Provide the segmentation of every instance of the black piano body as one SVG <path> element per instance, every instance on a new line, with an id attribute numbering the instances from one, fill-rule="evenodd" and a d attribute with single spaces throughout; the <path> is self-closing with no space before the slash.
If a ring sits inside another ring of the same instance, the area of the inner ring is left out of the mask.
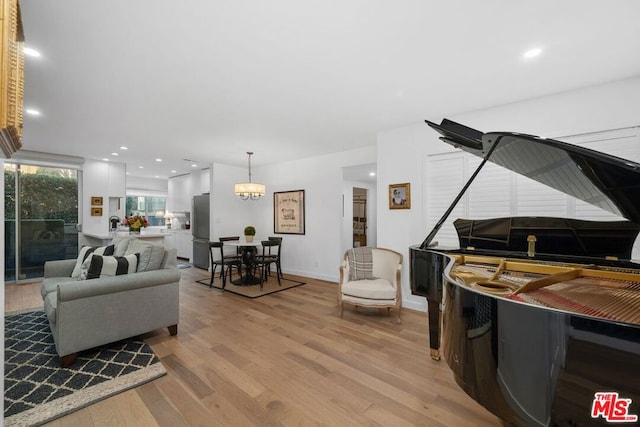
<path id="1" fill-rule="evenodd" d="M 427 298 L 431 358 L 438 360 L 442 357 L 453 371 L 457 383 L 475 400 L 510 425 L 527 426 L 583 426 L 640 420 L 640 265 L 631 261 L 632 248 L 640 229 L 640 164 L 561 142 L 513 133 L 483 133 L 445 119 L 441 124 L 427 123 L 442 134 L 442 140 L 485 159 L 423 244 L 410 247 L 410 281 L 412 293 Z M 531 217 L 494 218 L 477 220 L 459 219 L 454 222 L 459 240 L 459 248 L 449 249 L 432 244 L 435 235 L 486 161 L 491 161 L 601 207 L 628 219 L 619 221 L 587 221 L 563 218 Z"/>

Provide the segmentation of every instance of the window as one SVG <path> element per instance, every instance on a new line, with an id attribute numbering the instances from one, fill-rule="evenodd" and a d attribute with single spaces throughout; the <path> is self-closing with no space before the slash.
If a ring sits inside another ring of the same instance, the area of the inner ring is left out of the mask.
<path id="1" fill-rule="evenodd" d="M 147 218 L 149 226 L 165 226 L 165 220 L 164 216 L 166 211 L 166 197 L 134 196 L 126 196 L 126 216 L 130 216 L 136 214 L 144 216 Z"/>
<path id="2" fill-rule="evenodd" d="M 72 259 L 77 258 L 78 244 L 78 171 L 73 169 L 13 163 L 4 164 L 5 250 L 4 254 L 5 270 L 4 278 L 5 282 L 27 280 L 44 277 L 44 263 L 51 260 Z"/>
<path id="3" fill-rule="evenodd" d="M 526 177 L 515 173 L 489 162 L 458 203 L 438 234 L 436 240 L 443 246 L 457 247 L 459 243 L 456 231 L 452 223 L 457 218 L 479 219 L 512 216 L 546 216 L 600 221 L 619 220 L 623 218 Z M 426 183 L 423 194 L 426 229 L 432 229 L 480 162 L 479 158 L 467 153 L 458 151 L 449 153 L 428 155 L 423 161 Z M 560 138 L 564 141 L 635 161 L 640 161 L 640 129 L 635 127 Z M 640 237 L 635 242 L 632 256 L 634 260 L 640 258 Z"/>

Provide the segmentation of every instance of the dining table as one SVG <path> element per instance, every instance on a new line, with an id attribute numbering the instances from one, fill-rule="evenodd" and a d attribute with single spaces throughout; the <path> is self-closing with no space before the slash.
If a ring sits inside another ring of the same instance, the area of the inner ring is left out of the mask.
<path id="1" fill-rule="evenodd" d="M 244 239 L 238 240 L 224 241 L 224 245 L 228 246 L 232 246 L 240 249 L 242 253 L 242 260 L 245 267 L 245 271 L 243 275 L 241 272 L 240 278 L 231 281 L 231 283 L 240 286 L 256 285 L 261 283 L 261 277 L 257 277 L 254 273 L 254 268 L 256 261 L 257 249 L 261 244 L 262 240 L 254 238 L 251 242 L 247 241 Z"/>

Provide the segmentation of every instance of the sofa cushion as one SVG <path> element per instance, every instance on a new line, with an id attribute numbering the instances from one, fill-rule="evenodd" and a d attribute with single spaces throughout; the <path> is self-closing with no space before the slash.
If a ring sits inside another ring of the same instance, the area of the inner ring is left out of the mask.
<path id="1" fill-rule="evenodd" d="M 385 279 L 375 279 L 371 280 L 362 280 L 348 281 L 342 285 L 342 294 L 354 297 L 378 300 L 393 300 L 396 296 L 396 291 L 390 282 Z"/>
<path id="2" fill-rule="evenodd" d="M 113 238 L 112 243 L 115 247 L 113 255 L 116 256 L 124 256 L 130 243 L 137 238 L 130 236 L 119 236 Z"/>
<path id="3" fill-rule="evenodd" d="M 113 256 L 92 255 L 91 261 L 88 267 L 86 279 L 88 280 L 106 276 L 114 276 L 135 273 L 137 267 L 139 254 L 131 254 L 123 257 Z"/>
<path id="4" fill-rule="evenodd" d="M 71 277 L 53 277 L 51 278 L 45 278 L 41 283 L 41 295 L 43 299 L 50 293 L 56 291 L 58 284 L 69 282 L 75 282 L 79 280 Z"/>
<path id="5" fill-rule="evenodd" d="M 111 245 L 98 247 L 94 246 L 85 246 L 81 248 L 74 267 L 71 277 L 78 279 L 83 277 L 83 262 L 89 258 L 91 254 L 104 255 L 114 255 L 114 244 Z M 84 272 L 86 273 L 86 269 Z"/>
<path id="6" fill-rule="evenodd" d="M 138 263 L 137 271 L 145 271 L 158 270 L 162 263 L 165 250 L 164 246 L 154 244 L 137 239 L 132 239 L 126 251 L 126 255 L 138 253 L 140 255 Z"/>
<path id="7" fill-rule="evenodd" d="M 370 247 L 357 247 L 349 250 L 347 255 L 349 264 L 349 280 L 375 279 L 376 277 L 372 275 L 373 265 L 373 259 L 372 252 Z"/>
<path id="8" fill-rule="evenodd" d="M 177 268 L 177 249 L 175 248 L 165 248 L 165 250 L 162 262 L 160 268 L 164 269 L 173 268 Z"/>

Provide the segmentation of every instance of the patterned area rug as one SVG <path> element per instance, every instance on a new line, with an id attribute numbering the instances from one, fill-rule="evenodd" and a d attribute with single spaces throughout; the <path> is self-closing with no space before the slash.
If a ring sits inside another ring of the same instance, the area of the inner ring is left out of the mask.
<path id="1" fill-rule="evenodd" d="M 224 291 L 250 298 L 258 298 L 267 295 L 279 292 L 296 287 L 304 285 L 304 282 L 288 277 L 282 278 L 279 285 L 276 276 L 271 276 L 263 285 L 262 291 L 260 288 L 260 284 L 256 285 L 241 286 L 235 285 L 227 278 L 226 284 Z M 212 287 L 219 290 L 222 290 L 222 282 L 217 273 Z M 204 279 L 196 281 L 196 282 L 203 285 L 209 286 L 210 279 Z M 234 279 L 238 278 L 234 275 Z"/>
<path id="2" fill-rule="evenodd" d="M 141 341 L 126 340 L 84 352 L 79 353 L 77 361 L 69 368 L 61 368 L 46 315 L 42 310 L 25 313 L 5 317 L 5 339 L 4 426 L 24 426 L 39 425 L 166 374 L 166 370 L 148 345 Z"/>

